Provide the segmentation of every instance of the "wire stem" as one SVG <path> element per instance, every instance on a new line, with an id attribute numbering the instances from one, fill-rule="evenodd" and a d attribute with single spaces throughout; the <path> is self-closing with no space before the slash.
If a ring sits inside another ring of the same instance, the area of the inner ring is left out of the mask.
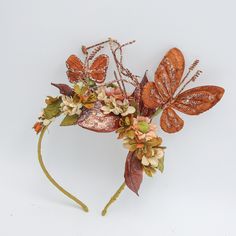
<path id="1" fill-rule="evenodd" d="M 116 201 L 119 196 L 124 189 L 126 185 L 124 181 L 122 184 L 116 192 L 111 198 L 102 211 L 102 216 L 105 216 L 107 212 L 108 209 L 112 203 Z"/>
<path id="2" fill-rule="evenodd" d="M 84 211 L 87 212 L 89 211 L 88 207 L 82 202 L 77 198 L 71 194 L 58 184 L 49 173 L 46 168 L 42 159 L 41 148 L 42 144 L 42 140 L 45 132 L 47 130 L 48 126 L 45 126 L 42 130 L 40 134 L 40 136 L 38 142 L 38 160 L 42 169 L 44 173 L 48 179 L 55 187 L 69 198 L 81 206 Z"/>
<path id="3" fill-rule="evenodd" d="M 105 40 L 107 41 L 104 41 L 100 43 L 95 44 L 85 48 L 88 50 L 95 47 L 108 43 L 110 40 Z"/>

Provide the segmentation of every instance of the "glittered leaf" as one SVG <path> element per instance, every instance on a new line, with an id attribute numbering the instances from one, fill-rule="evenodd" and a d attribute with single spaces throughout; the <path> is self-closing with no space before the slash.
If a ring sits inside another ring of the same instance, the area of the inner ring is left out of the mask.
<path id="1" fill-rule="evenodd" d="M 125 181 L 126 185 L 135 193 L 138 195 L 138 191 L 142 182 L 143 178 L 143 168 L 141 162 L 136 156 L 135 152 L 129 152 L 126 160 L 125 169 L 125 175 L 124 173 Z"/>
<path id="2" fill-rule="evenodd" d="M 79 116 L 76 114 L 75 115 L 69 116 L 70 115 L 65 116 L 65 117 L 62 121 L 60 125 L 61 126 L 68 126 L 75 125 L 77 122 Z"/>
<path id="3" fill-rule="evenodd" d="M 206 111 L 213 107 L 215 104 L 219 102 L 222 97 L 224 93 L 224 89 L 220 87 L 216 86 L 201 86 L 199 87 L 198 87 L 187 90 L 179 95 L 173 105 L 173 109 L 174 108 L 186 114 L 191 115 L 197 115 Z"/>
<path id="4" fill-rule="evenodd" d="M 151 109 L 155 109 L 161 105 L 162 101 L 162 100 L 157 91 L 157 90 L 156 86 L 154 82 L 150 82 L 146 83 L 143 89 L 142 94 L 142 98 L 143 102 L 146 107 Z"/>
<path id="5" fill-rule="evenodd" d="M 93 108 L 91 109 L 84 109 L 81 114 L 80 117 L 77 122 L 79 126 L 86 129 L 97 132 L 112 132 L 118 129 L 119 127 L 119 123 L 120 117 L 115 115 L 111 113 L 106 115 L 101 111 L 102 104 L 99 101 L 95 103 Z"/>
<path id="6" fill-rule="evenodd" d="M 145 73 L 142 80 L 136 87 L 131 96 L 134 100 L 134 103 L 137 104 L 136 110 L 137 110 L 139 115 L 144 116 L 150 117 L 151 116 L 155 113 L 155 109 L 149 108 L 145 106 L 143 101 L 142 99 L 142 95 L 144 87 L 148 82 L 148 79 L 146 73 Z M 132 104 L 132 101 L 131 102 Z"/>

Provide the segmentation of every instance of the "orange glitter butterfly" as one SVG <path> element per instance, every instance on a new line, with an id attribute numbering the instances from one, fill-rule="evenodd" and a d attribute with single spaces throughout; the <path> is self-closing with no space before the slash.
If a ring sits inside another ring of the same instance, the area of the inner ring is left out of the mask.
<path id="1" fill-rule="evenodd" d="M 89 65 L 89 60 L 84 63 L 77 57 L 78 56 L 72 55 L 67 59 L 66 64 L 68 69 L 67 74 L 68 78 L 71 83 L 76 82 L 80 80 L 85 80 L 83 79 L 89 78 L 93 80 L 98 83 L 101 83 L 105 81 L 106 75 L 107 70 L 109 62 L 109 58 L 106 54 L 101 54 L 94 59 L 91 65 Z"/>
<path id="2" fill-rule="evenodd" d="M 157 69 L 155 75 L 154 82 L 148 82 L 144 87 L 142 95 L 142 99 L 146 107 L 154 109 L 159 108 L 163 110 L 160 120 L 160 126 L 165 132 L 174 133 L 182 129 L 184 125 L 184 121 L 179 117 L 175 111 L 176 110 L 189 115 L 197 115 L 206 111 L 214 106 L 222 97 L 224 93 L 224 89 L 217 86 L 202 86 L 186 90 L 187 91 L 182 92 L 188 83 L 194 80 L 200 75 L 201 71 L 198 71 L 188 82 L 184 84 L 187 77 L 195 66 L 194 64 L 189 69 L 189 71 L 186 76 L 182 79 L 185 65 L 184 57 L 181 51 L 177 48 L 173 48 L 167 52 Z M 195 60 L 195 64 L 199 63 Z M 182 84 L 184 86 L 179 89 Z M 180 92 L 177 92 L 178 88 Z"/>

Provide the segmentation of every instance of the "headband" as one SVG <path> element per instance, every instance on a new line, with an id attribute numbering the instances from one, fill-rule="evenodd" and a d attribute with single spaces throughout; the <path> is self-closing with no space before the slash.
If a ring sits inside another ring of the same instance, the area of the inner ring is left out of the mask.
<path id="1" fill-rule="evenodd" d="M 88 47 L 82 46 L 83 60 L 79 59 L 76 55 L 70 55 L 66 62 L 69 84 L 51 84 L 60 90 L 60 95 L 55 97 L 48 96 L 45 101 L 46 105 L 33 127 L 39 136 L 38 145 L 38 159 L 41 167 L 46 176 L 55 187 L 72 200 L 81 206 L 84 211 L 88 212 L 88 207 L 76 197 L 71 194 L 55 181 L 46 168 L 42 159 L 41 148 L 43 136 L 50 125 L 57 117 L 62 116 L 61 126 L 77 125 L 85 129 L 99 133 L 116 132 L 119 139 L 123 140 L 123 146 L 128 149 L 124 174 L 124 181 L 102 211 L 102 215 L 105 215 L 110 205 L 115 201 L 126 186 L 138 195 L 138 191 L 142 182 L 144 173 L 152 178 L 156 171 L 164 172 L 164 155 L 165 147 L 157 133 L 157 125 L 153 123 L 153 118 L 160 115 L 160 128 L 167 133 L 176 133 L 184 127 L 184 121 L 178 114 L 197 115 L 208 110 L 221 100 L 225 90 L 217 86 L 208 85 L 186 89 L 191 83 L 198 79 L 202 72 L 201 70 L 195 70 L 200 60 L 195 60 L 184 75 L 185 61 L 183 54 L 178 48 L 172 48 L 167 52 L 149 81 L 146 71 L 142 78 L 132 73 L 123 63 L 123 49 L 127 46 L 134 43 L 134 41 L 122 44 L 116 40 L 110 39 Z M 107 82 L 106 77 L 109 63 L 109 56 L 100 52 L 107 47 L 110 55 L 113 60 L 112 79 Z"/>

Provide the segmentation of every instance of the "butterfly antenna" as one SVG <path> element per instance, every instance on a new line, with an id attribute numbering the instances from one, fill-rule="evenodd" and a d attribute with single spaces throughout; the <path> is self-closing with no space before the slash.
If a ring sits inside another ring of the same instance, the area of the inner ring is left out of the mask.
<path id="1" fill-rule="evenodd" d="M 102 45 L 98 46 L 91 52 L 91 53 L 88 58 L 88 61 L 92 60 L 100 50 L 104 48 L 104 46 L 100 46 Z"/>
<path id="2" fill-rule="evenodd" d="M 200 61 L 197 59 L 195 60 L 194 61 L 189 68 L 187 73 L 183 78 L 180 83 L 181 86 L 186 80 L 192 71 L 196 68 Z"/>
<path id="3" fill-rule="evenodd" d="M 199 76 L 200 78 L 200 76 L 203 72 L 201 70 L 197 70 L 197 72 L 192 76 L 191 81 L 195 82 L 195 81 Z"/>
<path id="4" fill-rule="evenodd" d="M 197 70 L 197 71 L 191 78 L 191 79 L 186 82 L 180 90 L 175 97 L 177 97 L 186 87 L 190 82 L 195 82 L 198 77 L 200 77 L 200 76 L 203 72 L 201 70 Z"/>

